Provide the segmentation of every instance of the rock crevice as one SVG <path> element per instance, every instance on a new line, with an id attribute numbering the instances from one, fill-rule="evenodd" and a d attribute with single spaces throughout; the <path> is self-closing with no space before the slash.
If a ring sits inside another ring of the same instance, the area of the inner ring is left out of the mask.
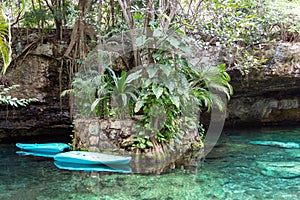
<path id="1" fill-rule="evenodd" d="M 228 117 L 226 121 L 226 127 L 252 126 L 275 125 L 299 125 L 300 119 L 300 43 L 282 43 L 272 50 L 265 52 L 269 57 L 269 63 L 266 67 L 250 71 L 250 73 L 246 75 L 242 75 L 239 71 L 229 71 L 232 80 L 231 83 L 234 89 L 234 94 L 228 106 Z"/>

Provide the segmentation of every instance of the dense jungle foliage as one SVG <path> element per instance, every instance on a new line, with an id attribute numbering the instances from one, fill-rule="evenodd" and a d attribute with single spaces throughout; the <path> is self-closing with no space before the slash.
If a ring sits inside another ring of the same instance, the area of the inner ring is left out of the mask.
<path id="1" fill-rule="evenodd" d="M 3 77 L 11 64 L 13 51 L 22 51 L 19 43 L 13 44 L 12 28 L 35 28 L 39 30 L 38 40 L 42 43 L 48 38 L 47 31 L 55 30 L 54 41 L 63 40 L 63 32 L 72 31 L 68 45 L 61 59 L 72 65 L 70 88 L 62 94 L 72 93 L 75 97 L 76 109 L 75 117 L 97 117 L 101 119 L 114 118 L 120 119 L 133 118 L 140 122 L 137 135 L 134 139 L 126 148 L 131 150 L 136 148 L 140 149 L 151 148 L 154 142 L 168 142 L 174 139 L 179 142 L 188 127 L 197 127 L 201 138 L 204 132 L 203 126 L 198 121 L 200 112 L 210 111 L 214 106 L 221 110 L 226 109 L 226 104 L 233 92 L 227 70 L 237 69 L 246 74 L 252 68 L 262 67 L 268 61 L 255 55 L 259 51 L 265 46 L 281 41 L 299 41 L 300 24 L 298 12 L 287 13 L 288 6 L 300 7 L 300 1 L 269 1 L 213 0 L 209 1 L 181 0 L 138 1 L 124 0 L 48 0 L 14 1 L 1 1 L 0 26 L 0 45 L 3 61 L 2 73 Z M 213 66 L 204 66 L 197 62 L 197 52 L 208 49 L 215 49 L 222 54 L 222 62 Z M 34 99 L 9 101 L 11 97 L 2 91 L 0 103 L 13 105 L 26 105 Z M 275 6 L 281 4 L 287 6 L 283 11 Z M 13 88 L 0 87 L 7 91 Z"/>

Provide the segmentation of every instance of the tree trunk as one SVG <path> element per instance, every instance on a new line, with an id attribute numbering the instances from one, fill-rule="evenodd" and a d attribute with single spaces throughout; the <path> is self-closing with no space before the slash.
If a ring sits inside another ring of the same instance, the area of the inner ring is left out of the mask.
<path id="1" fill-rule="evenodd" d="M 155 11 L 154 2 L 153 0 L 149 0 L 148 3 L 147 8 L 149 9 L 146 14 L 145 23 L 144 25 L 147 38 L 153 38 L 153 32 L 150 27 L 150 23 L 153 18 L 154 20 L 154 13 Z M 148 64 L 153 63 L 154 63 L 153 54 L 153 50 L 154 52 L 155 48 L 154 40 L 149 40 L 148 45 Z"/>
<path id="2" fill-rule="evenodd" d="M 127 24 L 129 27 L 131 36 L 131 40 L 133 49 L 134 61 L 134 65 L 135 67 L 140 65 L 141 63 L 139 53 L 137 48 L 136 45 L 137 31 L 134 22 L 133 15 L 131 11 L 131 1 L 129 0 L 118 0 L 119 3 L 122 9 L 123 15 Z"/>
<path id="3" fill-rule="evenodd" d="M 89 11 L 91 7 L 92 0 L 79 0 L 78 7 L 78 8 L 81 12 L 76 21 L 71 35 L 71 41 L 64 55 L 65 57 L 69 57 L 69 56 L 71 52 L 75 48 L 77 48 L 74 52 L 73 58 L 85 58 L 87 52 L 86 41 L 86 35 L 88 31 L 88 25 L 85 23 L 84 18 L 85 16 Z"/>
<path id="4" fill-rule="evenodd" d="M 115 19 L 114 4 L 114 0 L 111 0 L 110 6 L 111 8 L 111 17 L 112 25 L 111 23 L 112 29 L 113 29 L 115 25 Z"/>
<path id="5" fill-rule="evenodd" d="M 49 0 L 47 0 L 45 1 L 48 7 L 54 16 L 54 18 L 56 29 L 56 37 L 60 40 L 62 40 L 62 32 L 63 16 L 62 5 L 61 0 L 51 0 L 51 6 L 48 1 Z"/>

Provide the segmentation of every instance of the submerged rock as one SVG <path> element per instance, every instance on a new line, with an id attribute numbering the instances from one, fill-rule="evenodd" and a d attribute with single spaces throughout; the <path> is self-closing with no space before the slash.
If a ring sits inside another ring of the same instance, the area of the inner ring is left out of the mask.
<path id="1" fill-rule="evenodd" d="M 260 170 L 261 168 L 261 173 L 264 175 L 279 178 L 295 178 L 300 177 L 300 162 L 257 162 L 257 166 Z"/>
<path id="2" fill-rule="evenodd" d="M 290 156 L 296 158 L 300 158 L 300 149 L 289 149 L 285 150 Z"/>
<path id="3" fill-rule="evenodd" d="M 257 145 L 274 146 L 283 148 L 294 149 L 300 149 L 300 145 L 299 143 L 291 142 L 286 142 L 270 141 L 251 141 L 248 143 Z"/>

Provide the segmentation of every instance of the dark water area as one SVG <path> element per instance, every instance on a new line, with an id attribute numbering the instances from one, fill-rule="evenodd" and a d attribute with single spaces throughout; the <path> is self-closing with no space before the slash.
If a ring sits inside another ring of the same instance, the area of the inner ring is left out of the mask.
<path id="1" fill-rule="evenodd" d="M 253 140 L 292 142 L 300 143 L 300 128 L 294 127 L 283 129 L 245 130 L 232 130 L 224 132 L 213 150 L 203 160 L 199 162 L 198 167 L 186 169 L 182 166 L 172 169 L 161 175 L 147 175 L 110 173 L 106 172 L 102 173 L 59 170 L 54 164 L 53 160 L 39 157 L 17 155 L 14 143 L 0 144 L 0 200 L 30 200 L 34 199 L 41 200 L 56 199 L 60 200 L 72 199 L 76 200 L 83 199 L 90 200 L 107 199 L 145 199 L 175 199 L 185 199 L 189 200 L 210 199 L 298 199 L 300 195 L 300 149 L 289 149 L 272 146 L 264 146 L 248 144 Z M 41 142 L 53 142 L 52 141 L 39 141 Z"/>
<path id="2" fill-rule="evenodd" d="M 26 130 L 10 131 L 6 133 L 2 133 L 5 131 L 1 130 L 2 137 L 0 137 L 0 144 L 7 144 L 24 143 L 39 143 L 54 142 L 71 143 L 72 139 L 71 137 L 72 133 L 72 129 L 70 128 L 61 128 L 57 129 L 47 129 L 30 131 Z"/>

